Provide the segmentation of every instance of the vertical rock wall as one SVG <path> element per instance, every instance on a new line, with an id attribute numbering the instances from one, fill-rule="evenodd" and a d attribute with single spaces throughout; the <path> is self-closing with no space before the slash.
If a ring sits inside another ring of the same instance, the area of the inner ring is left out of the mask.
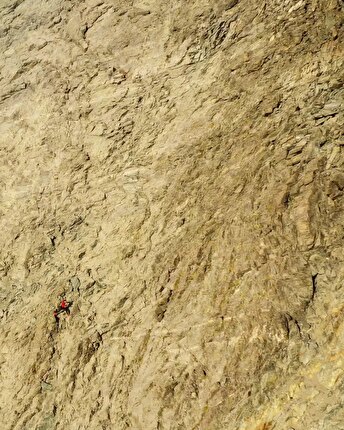
<path id="1" fill-rule="evenodd" d="M 133 1 L 2 0 L 0 8 L 0 230 L 0 420 L 5 430 L 89 430 L 93 429 L 176 430 L 337 430 L 344 427 L 343 400 L 344 375 L 343 226 L 344 179 L 343 136 L 343 29 L 344 3 L 340 0 L 247 0 Z M 62 291 L 72 303 L 70 319 L 62 315 L 57 331 L 52 314 Z"/>

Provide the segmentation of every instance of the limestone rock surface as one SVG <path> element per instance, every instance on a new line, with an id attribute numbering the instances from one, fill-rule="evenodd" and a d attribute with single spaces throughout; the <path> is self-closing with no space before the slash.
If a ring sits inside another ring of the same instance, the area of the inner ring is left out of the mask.
<path id="1" fill-rule="evenodd" d="M 344 138 L 343 134 L 344 68 L 343 31 L 344 5 L 343 0 L 129 0 L 1 0 L 0 11 L 0 428 L 6 430 L 344 430 Z M 70 318 L 62 314 L 58 331 L 52 313 L 63 291 L 72 303 Z"/>

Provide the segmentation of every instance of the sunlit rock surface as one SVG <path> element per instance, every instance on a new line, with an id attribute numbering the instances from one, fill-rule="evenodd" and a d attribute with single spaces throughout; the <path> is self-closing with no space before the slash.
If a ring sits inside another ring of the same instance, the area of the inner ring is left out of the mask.
<path id="1" fill-rule="evenodd" d="M 344 5 L 342 0 L 248 0 L 130 1 L 2 0 L 0 6 L 0 277 L 0 414 L 1 430 L 335 430 L 344 429 L 344 246 L 343 27 Z M 52 314 L 63 291 L 72 303 L 70 318 L 62 315 L 58 331 Z"/>

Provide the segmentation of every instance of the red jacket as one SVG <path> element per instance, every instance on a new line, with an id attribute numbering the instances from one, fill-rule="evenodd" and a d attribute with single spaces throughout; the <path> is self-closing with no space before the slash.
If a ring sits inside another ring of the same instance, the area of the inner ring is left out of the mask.
<path id="1" fill-rule="evenodd" d="M 64 298 L 61 302 L 61 308 L 64 309 L 68 308 L 68 304 L 66 300 Z"/>

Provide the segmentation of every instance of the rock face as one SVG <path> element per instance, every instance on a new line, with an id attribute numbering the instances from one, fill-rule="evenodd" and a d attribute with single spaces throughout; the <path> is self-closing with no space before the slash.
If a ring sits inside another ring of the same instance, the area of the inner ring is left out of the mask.
<path id="1" fill-rule="evenodd" d="M 0 428 L 18 430 L 123 430 L 323 430 L 344 428 L 344 284 L 343 227 L 344 223 L 343 90 L 344 67 L 343 32 L 344 5 L 342 0 L 191 0 L 187 1 L 125 0 L 2 0 L 0 7 L 0 131 L 1 297 L 0 308 Z M 72 304 L 70 318 L 62 314 L 58 331 L 52 313 L 63 290 Z"/>

